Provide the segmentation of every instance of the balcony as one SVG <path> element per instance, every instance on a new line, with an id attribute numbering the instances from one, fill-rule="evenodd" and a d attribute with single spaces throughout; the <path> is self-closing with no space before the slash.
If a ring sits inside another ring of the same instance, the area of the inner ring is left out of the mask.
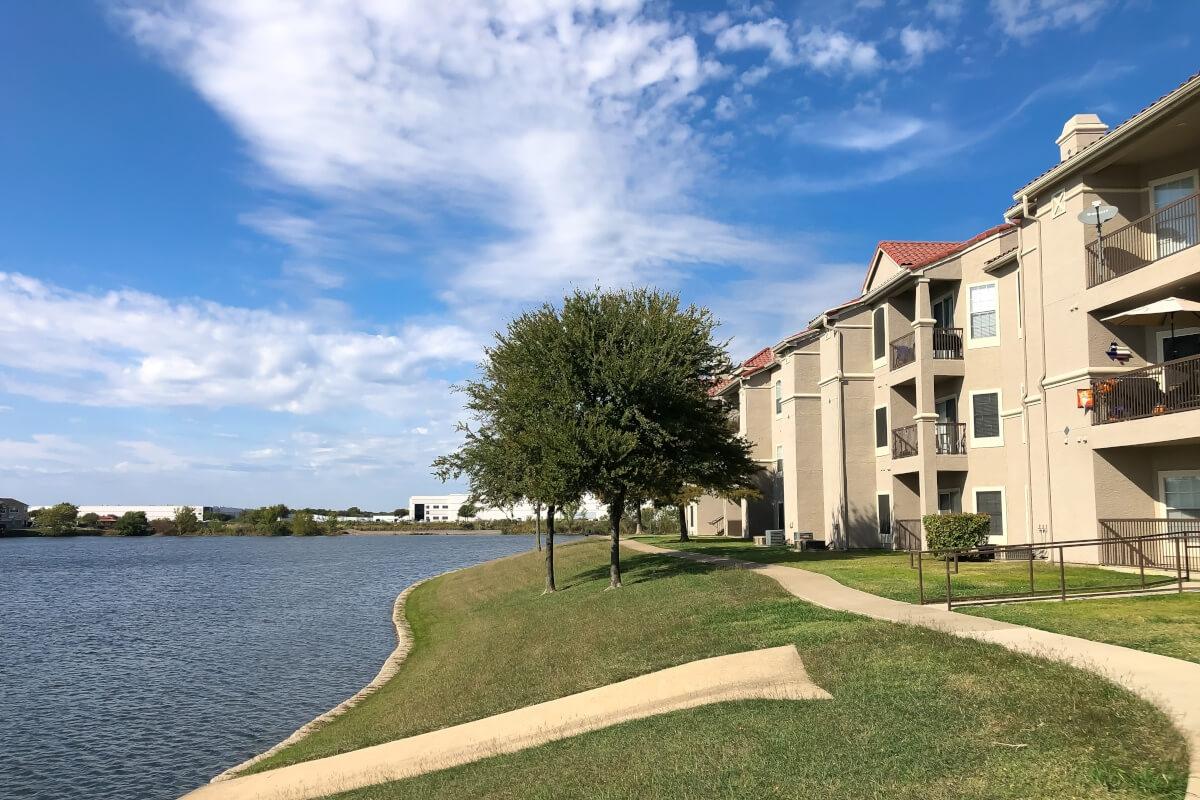
<path id="1" fill-rule="evenodd" d="M 1140 269 L 1168 256 L 1196 245 L 1200 240 L 1200 192 L 1183 198 L 1108 234 L 1086 246 L 1087 266 L 1087 287 L 1091 288 Z"/>
<path id="2" fill-rule="evenodd" d="M 933 328 L 933 358 L 938 359 L 963 359 L 963 333 L 961 328 Z M 890 342 L 890 369 L 896 370 L 914 362 L 916 358 L 915 330 Z"/>
<path id="3" fill-rule="evenodd" d="M 958 422 L 940 422 L 935 422 L 935 437 L 936 455 L 966 455 L 966 424 Z"/>
<path id="4" fill-rule="evenodd" d="M 1101 425 L 1158 416 L 1200 408 L 1200 354 L 1129 371 L 1120 375 L 1092 380 L 1092 425 Z"/>
<path id="5" fill-rule="evenodd" d="M 919 437 L 917 424 L 913 424 L 892 430 L 892 459 L 899 459 L 919 455 Z"/>

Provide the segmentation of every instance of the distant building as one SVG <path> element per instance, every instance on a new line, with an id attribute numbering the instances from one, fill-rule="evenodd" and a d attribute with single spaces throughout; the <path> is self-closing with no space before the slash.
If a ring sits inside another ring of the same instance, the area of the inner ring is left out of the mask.
<path id="1" fill-rule="evenodd" d="M 415 522 L 452 522 L 459 521 L 458 510 L 470 500 L 470 495 L 462 493 L 439 495 L 411 496 L 409 505 L 410 519 Z M 494 508 L 475 503 L 476 513 L 473 519 L 488 521 L 497 521 L 507 519 L 528 519 L 535 515 L 535 508 L 530 503 L 521 503 L 509 508 Z M 580 515 L 585 518 L 596 518 L 607 513 L 604 505 L 589 497 L 583 504 Z"/>
<path id="2" fill-rule="evenodd" d="M 28 505 L 14 499 L 0 497 L 0 530 L 13 530 L 24 529 L 30 527 L 29 509 Z"/>
<path id="3" fill-rule="evenodd" d="M 78 515 L 93 513 L 102 518 L 109 517 L 118 518 L 128 512 L 144 512 L 148 521 L 163 520 L 172 520 L 181 507 L 191 507 L 201 521 L 208 521 L 220 516 L 235 517 L 244 510 L 240 508 L 184 503 L 173 505 L 78 505 Z M 29 510 L 37 510 L 48 506 L 34 506 Z"/>

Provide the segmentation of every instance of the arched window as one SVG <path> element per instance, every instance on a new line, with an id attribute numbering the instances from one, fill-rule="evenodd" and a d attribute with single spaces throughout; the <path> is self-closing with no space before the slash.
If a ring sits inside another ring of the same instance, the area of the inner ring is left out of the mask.
<path id="1" fill-rule="evenodd" d="M 877 362 L 885 358 L 886 348 L 885 309 L 881 307 L 873 311 L 873 357 Z"/>
<path id="2" fill-rule="evenodd" d="M 778 415 L 782 413 L 782 384 L 781 380 L 777 380 L 774 385 L 775 413 Z"/>

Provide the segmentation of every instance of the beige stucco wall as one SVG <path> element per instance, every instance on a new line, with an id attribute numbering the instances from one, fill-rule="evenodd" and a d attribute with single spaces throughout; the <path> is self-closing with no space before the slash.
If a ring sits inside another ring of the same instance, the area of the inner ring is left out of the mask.
<path id="1" fill-rule="evenodd" d="M 811 533 L 819 539 L 824 537 L 825 523 L 822 472 L 822 398 L 819 391 L 821 361 L 820 339 L 815 337 L 799 347 L 787 349 L 781 353 L 773 377 L 782 383 L 782 411 L 775 416 L 773 429 L 774 443 L 782 448 L 784 470 L 783 493 L 785 529 L 789 536 L 797 532 Z"/>

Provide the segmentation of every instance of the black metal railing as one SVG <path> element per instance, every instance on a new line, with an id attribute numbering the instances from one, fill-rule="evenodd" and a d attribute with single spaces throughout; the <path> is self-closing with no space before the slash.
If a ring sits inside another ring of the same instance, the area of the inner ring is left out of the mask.
<path id="1" fill-rule="evenodd" d="M 933 328 L 933 358 L 938 359 L 963 359 L 963 330 L 959 328 Z"/>
<path id="2" fill-rule="evenodd" d="M 914 456 L 919 453 L 918 443 L 919 439 L 917 425 L 913 424 L 892 430 L 892 457 L 896 459 Z"/>
<path id="3" fill-rule="evenodd" d="M 935 422 L 935 435 L 936 453 L 940 455 L 966 455 L 966 424 L 958 422 L 940 422 Z"/>
<path id="4" fill-rule="evenodd" d="M 907 519 L 905 520 L 894 520 L 892 524 L 894 549 L 907 551 L 920 550 L 922 546 L 922 539 L 921 535 L 922 523 L 920 519 Z"/>
<path id="5" fill-rule="evenodd" d="M 1091 380 L 1092 398 L 1092 423 L 1097 425 L 1156 416 L 1200 408 L 1200 354 L 1129 371 L 1122 374 Z"/>
<path id="6" fill-rule="evenodd" d="M 1188 196 L 1128 224 L 1086 245 L 1088 269 L 1087 284 L 1090 288 L 1137 270 L 1176 252 L 1196 245 L 1200 239 L 1200 193 Z"/>
<path id="7" fill-rule="evenodd" d="M 1184 571 L 1200 571 L 1200 520 L 1176 518 L 1124 518 L 1124 519 L 1098 519 L 1098 529 L 1102 543 L 1100 549 L 1100 564 L 1128 567 L 1147 567 L 1170 570 L 1176 568 L 1174 546 L 1166 536 L 1183 536 L 1185 544 L 1182 555 Z"/>
<path id="8" fill-rule="evenodd" d="M 949 610 L 956 605 L 1086 597 L 1168 591 L 1182 592 L 1192 577 L 1187 554 L 1191 535 L 1200 536 L 1200 530 L 1195 534 L 1181 532 L 1133 535 L 1116 540 L 1104 538 L 1016 545 L 982 545 L 978 547 L 929 549 L 908 553 L 916 565 L 920 603 L 944 602 Z M 1068 578 L 1067 551 L 1102 552 L 1106 546 L 1125 549 L 1128 553 L 1126 566 L 1138 567 L 1138 573 L 1112 572 L 1111 577 L 1098 580 L 1090 573 L 1077 573 Z M 966 575 L 960 574 L 959 562 L 971 562 L 978 566 Z M 926 564 L 944 572 L 944 579 L 931 574 L 926 582 Z M 999 585 L 1007 585 L 1003 591 L 992 591 L 993 582 L 985 578 L 993 572 Z M 1015 562 L 1026 562 L 1027 578 L 1014 570 Z M 959 585 L 955 585 L 954 575 L 960 575 Z"/>
<path id="9" fill-rule="evenodd" d="M 916 360 L 916 353 L 915 332 L 910 332 L 890 342 L 890 368 L 894 370 L 913 362 Z"/>

